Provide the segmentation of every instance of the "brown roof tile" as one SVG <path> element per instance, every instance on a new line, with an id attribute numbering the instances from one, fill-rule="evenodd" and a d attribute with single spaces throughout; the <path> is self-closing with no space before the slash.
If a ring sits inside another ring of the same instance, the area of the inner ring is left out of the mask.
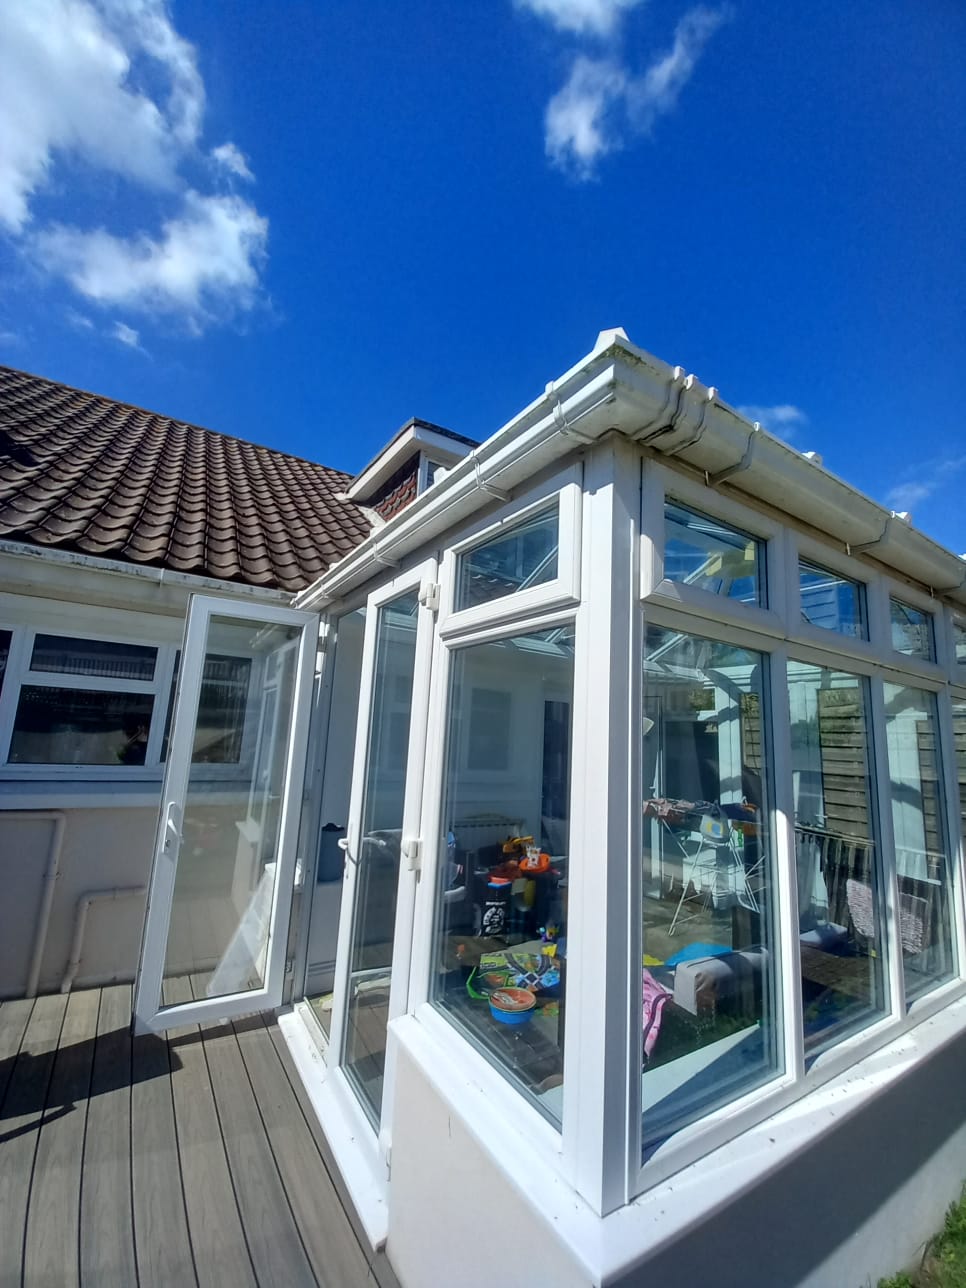
<path id="1" fill-rule="evenodd" d="M 291 591 L 302 589 L 367 536 L 370 524 L 357 504 L 337 498 L 351 480 L 342 472 L 0 365 L 0 537 Z"/>

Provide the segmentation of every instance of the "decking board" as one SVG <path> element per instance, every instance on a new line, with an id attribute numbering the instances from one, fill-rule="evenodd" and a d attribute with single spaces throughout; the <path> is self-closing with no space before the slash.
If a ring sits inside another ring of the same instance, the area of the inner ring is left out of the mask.
<path id="1" fill-rule="evenodd" d="M 82 1174 L 80 1260 L 81 1282 L 95 1283 L 104 1288 L 128 1288 L 138 1282 L 132 1216 L 131 1145 L 131 1093 L 132 1051 L 130 1031 L 131 987 L 127 984 L 102 989 L 93 1062 Z"/>
<path id="2" fill-rule="evenodd" d="M 126 985 L 0 1005 L 0 1069 L 7 1091 L 0 1103 L 0 1288 L 188 1288 L 222 1284 L 319 1288 L 397 1288 L 384 1254 L 372 1257 L 340 1180 L 330 1171 L 319 1125 L 292 1083 L 295 1073 L 272 1016 L 254 1017 L 229 1024 L 184 1027 L 165 1036 L 130 1036 L 130 988 Z M 189 1000 L 204 981 L 166 980 L 164 1001 Z"/>
<path id="3" fill-rule="evenodd" d="M 204 1028 L 204 1046 L 241 1217 L 258 1284 L 316 1288 L 317 1280 L 308 1262 L 241 1055 L 234 1029 L 228 1025 Z"/>
<path id="4" fill-rule="evenodd" d="M 132 1039 L 131 1154 L 133 1229 L 139 1288 L 167 1288 L 171 1285 L 192 1285 L 197 1283 L 188 1229 L 171 1084 L 180 1072 L 180 1061 L 170 1059 L 166 1039 L 149 1033 Z"/>
<path id="5" fill-rule="evenodd" d="M 98 990 L 70 993 L 48 1090 L 47 1103 L 38 1141 L 28 1209 L 24 1259 L 24 1286 L 55 1284 L 73 1288 L 80 1283 L 79 1245 L 81 1176 L 94 1049 L 100 997 Z"/>
<path id="6" fill-rule="evenodd" d="M 4 1288 L 21 1283 L 28 1206 L 37 1148 L 51 1076 L 67 1004 L 67 998 L 58 995 L 36 999 L 9 1082 L 0 1119 L 0 1284 Z"/>
<path id="7" fill-rule="evenodd" d="M 196 1026 L 184 1026 L 169 1033 L 169 1049 L 182 1066 L 172 1084 L 183 1181 L 191 1241 L 198 1278 L 202 1288 L 232 1287 L 257 1284 L 247 1246 L 215 1102 L 203 1041 L 204 1030 Z M 188 980 L 171 980 L 165 982 L 164 999 L 167 1004 L 192 1000 Z"/>
<path id="8" fill-rule="evenodd" d="M 327 1172 L 270 1036 L 259 1016 L 235 1023 L 237 1039 L 279 1172 L 282 1178 L 307 1257 L 322 1288 L 341 1288 L 344 1284 L 364 1283 L 370 1267 L 345 1215 L 340 1198 Z"/>

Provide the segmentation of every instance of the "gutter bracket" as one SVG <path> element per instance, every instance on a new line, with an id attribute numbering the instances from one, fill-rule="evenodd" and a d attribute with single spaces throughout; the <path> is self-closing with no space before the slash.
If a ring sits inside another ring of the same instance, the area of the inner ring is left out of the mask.
<path id="1" fill-rule="evenodd" d="M 574 438 L 585 444 L 590 444 L 596 441 L 594 437 L 586 434 L 579 430 L 568 420 L 556 391 L 555 382 L 551 381 L 547 385 L 545 391 L 546 396 L 554 400 L 551 414 L 556 428 L 561 435 Z"/>
<path id="2" fill-rule="evenodd" d="M 477 488 L 501 501 L 505 502 L 510 499 L 510 492 L 499 488 L 487 480 L 483 478 L 480 466 L 479 459 L 474 459 L 474 477 Z"/>

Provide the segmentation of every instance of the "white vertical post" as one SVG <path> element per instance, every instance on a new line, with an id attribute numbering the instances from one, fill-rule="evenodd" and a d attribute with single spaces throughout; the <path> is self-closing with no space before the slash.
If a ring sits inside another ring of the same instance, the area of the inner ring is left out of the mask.
<path id="1" fill-rule="evenodd" d="M 565 1160 L 575 1187 L 598 1213 L 606 1214 L 627 1202 L 630 1135 L 638 1139 L 640 1086 L 640 837 L 639 748 L 641 660 L 638 549 L 640 494 L 640 458 L 634 448 L 615 437 L 595 447 L 585 465 L 582 602 L 577 614 L 569 887 L 563 1143 Z M 639 1140 L 633 1170 L 639 1166 Z"/>
<path id="2" fill-rule="evenodd" d="M 890 762 L 888 752 L 888 738 L 883 681 L 874 677 L 870 682 L 871 700 L 871 738 L 869 744 L 873 752 L 874 792 L 878 818 L 877 837 L 878 858 L 883 890 L 882 904 L 886 913 L 885 936 L 885 950 L 882 955 L 889 972 L 887 984 L 890 996 L 890 1010 L 894 1018 L 903 1018 L 906 1013 L 905 991 L 899 921 L 899 899 L 895 839 L 893 821 Z"/>
<path id="3" fill-rule="evenodd" d="M 766 722 L 765 756 L 771 759 L 773 811 L 770 830 L 773 849 L 772 873 L 777 895 L 772 905 L 777 919 L 774 929 L 778 951 L 779 991 L 784 1039 L 784 1069 L 798 1081 L 804 1076 L 804 1035 L 803 1030 L 797 863 L 794 828 L 795 820 L 793 776 L 791 758 L 790 707 L 787 674 L 788 652 L 781 648 L 771 654 L 765 701 L 771 710 L 770 739 Z"/>
<path id="4" fill-rule="evenodd" d="M 937 735 L 941 772 L 941 784 L 945 804 L 944 815 L 947 858 L 952 895 L 950 912 L 952 917 L 951 933 L 955 952 L 957 973 L 962 975 L 966 966 L 966 902 L 963 879 L 964 845 L 952 708 L 955 699 L 947 686 L 937 694 L 938 722 Z M 966 710 L 966 700 L 961 701 Z"/>

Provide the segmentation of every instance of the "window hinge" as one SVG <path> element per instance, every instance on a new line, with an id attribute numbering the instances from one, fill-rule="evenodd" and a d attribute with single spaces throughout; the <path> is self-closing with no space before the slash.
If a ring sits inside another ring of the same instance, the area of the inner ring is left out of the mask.
<path id="1" fill-rule="evenodd" d="M 286 959 L 284 973 L 285 977 L 289 977 L 294 974 L 295 964 L 295 956 L 291 956 Z"/>
<path id="2" fill-rule="evenodd" d="M 391 1160 L 392 1150 L 390 1145 L 385 1151 L 385 1165 L 387 1178 L 391 1177 Z"/>
<path id="3" fill-rule="evenodd" d="M 439 611 L 440 603 L 440 590 L 439 583 L 426 581 L 420 586 L 419 595 L 419 603 L 434 613 Z"/>
<path id="4" fill-rule="evenodd" d="M 409 871 L 419 872 L 421 870 L 422 850 L 422 846 L 421 839 L 416 837 L 408 837 L 403 840 L 402 846 L 402 850 L 407 862 L 407 867 Z"/>

